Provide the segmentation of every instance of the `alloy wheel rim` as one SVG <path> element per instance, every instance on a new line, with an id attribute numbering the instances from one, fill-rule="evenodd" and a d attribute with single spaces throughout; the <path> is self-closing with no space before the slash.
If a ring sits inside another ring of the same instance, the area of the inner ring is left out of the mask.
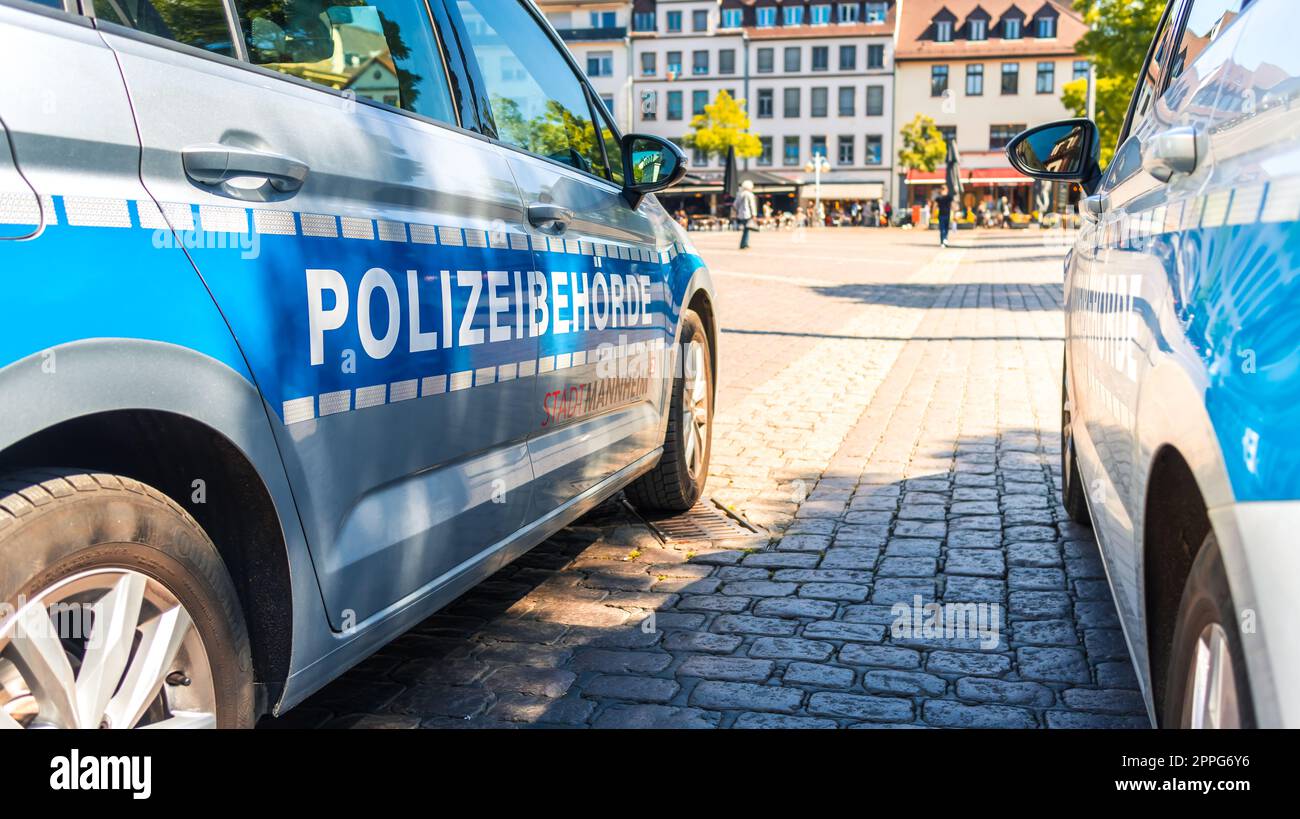
<path id="1" fill-rule="evenodd" d="M 1240 728 L 1240 715 L 1235 670 L 1227 635 L 1219 623 L 1211 623 L 1204 628 L 1198 637 L 1193 659 L 1188 672 L 1188 682 L 1184 703 L 1182 727 L 1195 729 Z"/>
<path id="2" fill-rule="evenodd" d="M 693 340 L 687 344 L 685 360 L 681 408 L 681 423 L 685 444 L 685 457 L 688 473 L 692 479 L 699 478 L 707 448 L 709 416 L 709 398 L 708 375 L 703 344 Z"/>
<path id="3" fill-rule="evenodd" d="M 155 578 L 127 568 L 98 568 L 63 578 L 33 595 L 0 622 L 0 728 L 216 728 L 216 697 L 210 662 L 190 615 L 174 594 Z"/>

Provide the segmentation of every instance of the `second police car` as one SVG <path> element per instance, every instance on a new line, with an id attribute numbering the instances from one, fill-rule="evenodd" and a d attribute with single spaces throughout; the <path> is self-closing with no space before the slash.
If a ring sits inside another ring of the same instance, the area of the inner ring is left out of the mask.
<path id="1" fill-rule="evenodd" d="M 660 138 L 621 134 L 535 6 L 517 0 L 157 0 L 0 0 L 0 271 L 6 278 L 0 309 L 0 727 L 250 726 L 261 713 L 280 713 L 618 490 L 643 507 L 682 511 L 698 500 L 708 472 L 716 356 L 712 281 L 686 236 L 649 194 L 675 183 L 685 170 L 681 150 Z"/>
<path id="2" fill-rule="evenodd" d="M 1094 525 L 1130 651 L 1154 722 L 1171 727 L 1300 726 L 1300 470 L 1300 87 L 1300 56 L 1294 47 L 1295 5 L 1287 0 L 1171 0 L 1162 17 L 1123 125 L 1114 158 L 1103 174 L 1098 167 L 1098 132 L 1092 121 L 1076 120 L 1031 128 L 1007 147 L 1013 165 L 1038 179 L 1081 182 L 1088 196 L 1080 203 L 1083 225 L 1067 264 L 1062 436 L 1062 501 L 1073 520 Z"/>

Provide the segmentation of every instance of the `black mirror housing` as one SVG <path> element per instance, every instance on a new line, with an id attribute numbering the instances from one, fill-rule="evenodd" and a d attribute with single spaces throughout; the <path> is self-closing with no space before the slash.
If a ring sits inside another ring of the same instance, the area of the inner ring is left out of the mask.
<path id="1" fill-rule="evenodd" d="M 1077 118 L 1058 121 L 1030 128 L 1014 137 L 1004 150 L 1014 170 L 1032 178 L 1047 181 L 1078 182 L 1091 192 L 1100 177 L 1099 153 L 1100 141 L 1099 131 L 1094 121 L 1084 118 Z"/>
<path id="2" fill-rule="evenodd" d="M 683 178 L 687 170 L 687 161 L 684 152 L 675 144 L 658 136 L 639 134 L 628 134 L 623 136 L 621 142 L 624 170 L 624 195 L 630 206 L 636 208 L 646 194 L 670 188 Z"/>

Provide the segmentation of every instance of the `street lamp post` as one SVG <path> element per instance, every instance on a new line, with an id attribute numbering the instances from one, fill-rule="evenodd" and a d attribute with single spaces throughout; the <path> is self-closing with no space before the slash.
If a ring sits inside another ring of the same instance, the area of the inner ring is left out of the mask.
<path id="1" fill-rule="evenodd" d="M 815 203 L 814 216 L 821 211 L 821 175 L 823 171 L 829 171 L 830 167 L 829 162 L 823 154 L 813 154 L 812 160 L 805 165 L 805 171 L 810 172 L 814 174 L 815 197 Z"/>

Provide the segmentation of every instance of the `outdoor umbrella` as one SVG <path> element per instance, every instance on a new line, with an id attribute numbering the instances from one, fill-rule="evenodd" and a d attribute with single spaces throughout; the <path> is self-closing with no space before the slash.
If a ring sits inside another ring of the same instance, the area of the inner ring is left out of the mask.
<path id="1" fill-rule="evenodd" d="M 945 163 L 946 168 L 945 181 L 955 202 L 961 202 L 963 192 L 959 169 L 960 157 L 957 148 L 953 139 L 946 139 L 947 152 Z"/>
<path id="2" fill-rule="evenodd" d="M 723 195 L 733 198 L 738 195 L 740 182 L 734 146 L 728 148 L 725 166 L 723 186 Z"/>

